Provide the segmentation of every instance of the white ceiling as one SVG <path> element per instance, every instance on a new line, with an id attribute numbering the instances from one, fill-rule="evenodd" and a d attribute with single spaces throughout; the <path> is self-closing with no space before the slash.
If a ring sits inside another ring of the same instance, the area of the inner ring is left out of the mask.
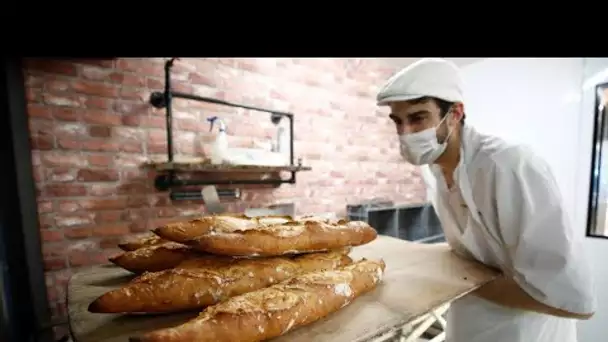
<path id="1" fill-rule="evenodd" d="M 379 58 L 384 62 L 393 67 L 398 68 L 402 68 L 422 58 Z M 445 58 L 452 61 L 456 64 L 461 67 L 481 60 L 485 58 Z"/>

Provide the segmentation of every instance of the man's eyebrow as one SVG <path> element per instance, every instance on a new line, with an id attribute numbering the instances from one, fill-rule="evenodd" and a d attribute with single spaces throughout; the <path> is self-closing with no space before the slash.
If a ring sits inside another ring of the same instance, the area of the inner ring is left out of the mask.
<path id="1" fill-rule="evenodd" d="M 405 114 L 405 117 L 419 116 L 424 115 L 429 115 L 430 113 L 430 111 L 426 110 L 419 110 L 409 113 Z M 388 116 L 392 119 L 395 120 L 401 120 L 399 115 L 396 114 L 391 112 Z"/>
<path id="2" fill-rule="evenodd" d="M 410 112 L 412 113 L 407 113 L 406 116 L 413 116 L 422 115 L 426 115 L 430 113 L 430 111 L 426 110 L 417 110 L 419 111 Z"/>

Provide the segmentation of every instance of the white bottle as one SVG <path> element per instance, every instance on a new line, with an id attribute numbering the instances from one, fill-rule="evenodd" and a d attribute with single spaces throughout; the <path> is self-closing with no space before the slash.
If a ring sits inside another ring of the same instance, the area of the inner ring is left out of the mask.
<path id="1" fill-rule="evenodd" d="M 277 136 L 277 143 L 278 147 L 277 150 L 281 155 L 282 165 L 290 165 L 290 140 L 291 140 L 289 127 L 288 123 L 290 122 L 287 120 L 281 120 L 283 121 L 278 129 Z"/>
<path id="2" fill-rule="evenodd" d="M 211 149 L 211 163 L 215 165 L 222 164 L 224 161 L 228 149 L 228 145 L 226 132 L 226 128 L 224 122 L 216 116 L 214 116 L 207 119 L 208 122 L 210 122 L 210 131 L 212 131 L 215 121 L 218 121 L 219 130 Z"/>

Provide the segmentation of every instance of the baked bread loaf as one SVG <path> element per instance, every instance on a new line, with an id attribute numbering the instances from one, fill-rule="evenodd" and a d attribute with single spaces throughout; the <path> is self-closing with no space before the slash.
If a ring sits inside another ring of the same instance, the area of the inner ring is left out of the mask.
<path id="1" fill-rule="evenodd" d="M 237 256 L 262 256 L 266 257 L 271 256 L 325 251 L 350 246 L 356 246 L 368 243 L 377 238 L 377 231 L 364 221 L 349 221 L 341 220 L 334 223 L 320 220 L 312 221 L 303 221 L 291 221 L 281 224 L 249 226 L 237 228 L 217 225 L 204 234 L 186 243 L 199 251 L 218 255 Z"/>
<path id="2" fill-rule="evenodd" d="M 245 215 L 239 214 L 223 214 L 221 215 L 211 215 L 202 217 L 184 222 L 176 222 L 157 228 L 153 230 L 155 234 L 164 239 L 176 242 L 185 243 L 218 227 L 225 230 L 248 229 L 254 228 L 260 225 L 283 223 L 290 221 L 292 217 L 286 216 L 269 216 L 257 218 L 251 218 Z"/>
<path id="3" fill-rule="evenodd" d="M 294 257 L 279 257 L 259 259 L 237 259 L 231 264 L 222 267 L 178 268 L 143 275 L 121 288 L 104 294 L 90 304 L 89 311 L 99 313 L 149 313 L 174 312 L 200 308 L 217 303 L 233 296 L 252 291 L 272 285 L 303 273 L 322 270 L 330 270 L 349 264 L 353 261 L 341 251 L 325 253 L 307 254 Z"/>
<path id="4" fill-rule="evenodd" d="M 145 247 L 162 244 L 168 242 L 168 240 L 162 238 L 157 235 L 151 234 L 151 235 L 144 237 L 132 239 L 118 244 L 118 247 L 124 251 L 131 251 L 136 250 L 140 248 Z"/>
<path id="5" fill-rule="evenodd" d="M 276 285 L 231 298 L 226 301 L 207 308 L 196 318 L 176 327 L 158 330 L 135 337 L 130 338 L 130 342 L 201 342 L 234 341 L 245 342 L 262 341 L 280 336 L 295 328 L 309 324 L 339 310 L 363 294 L 375 288 L 381 280 L 385 267 L 384 261 L 373 261 L 365 259 L 339 269 L 321 272 L 313 272 L 298 276 Z"/>
<path id="6" fill-rule="evenodd" d="M 186 269 L 193 269 L 208 268 L 215 269 L 230 265 L 240 260 L 245 260 L 242 258 L 238 258 L 207 254 L 197 254 L 197 255 L 187 258 L 177 265 L 175 268 Z M 149 272 L 147 271 L 134 278 L 131 282 L 144 281 L 148 281 L 153 278 L 163 275 L 163 272 Z M 348 247 L 349 248 L 344 248 L 333 250 L 333 252 L 345 255 L 349 254 L 352 248 Z M 249 260 L 256 260 L 256 258 L 249 258 Z M 315 260 L 319 257 L 313 256 Z"/>
<path id="7" fill-rule="evenodd" d="M 145 247 L 140 248 L 132 251 L 124 252 L 116 256 L 109 258 L 109 261 L 127 270 L 137 274 L 145 272 L 155 272 L 175 267 L 186 259 L 198 257 L 202 254 L 185 245 L 172 242 L 167 242 L 162 244 Z"/>

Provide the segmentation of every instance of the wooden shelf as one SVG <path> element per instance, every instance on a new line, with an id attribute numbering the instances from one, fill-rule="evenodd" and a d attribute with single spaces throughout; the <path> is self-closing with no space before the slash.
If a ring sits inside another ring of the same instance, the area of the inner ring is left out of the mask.
<path id="1" fill-rule="evenodd" d="M 309 171 L 313 168 L 304 166 L 273 166 L 241 165 L 223 164 L 215 165 L 205 161 L 201 162 L 146 162 L 143 166 L 160 172 L 171 171 L 196 172 L 204 172 L 239 173 L 261 173 L 290 172 Z"/>
<path id="2" fill-rule="evenodd" d="M 301 171 L 309 171 L 313 168 L 304 166 L 268 166 L 224 164 L 216 165 L 210 163 L 207 159 L 193 161 L 179 161 L 169 162 L 149 161 L 142 164 L 143 168 L 154 170 L 157 174 L 155 181 L 155 186 L 157 190 L 162 191 L 177 187 L 183 187 L 207 185 L 238 185 L 247 186 L 248 188 L 257 187 L 279 186 L 286 183 L 295 184 L 295 173 Z M 289 179 L 282 177 L 283 172 L 292 173 Z"/>

